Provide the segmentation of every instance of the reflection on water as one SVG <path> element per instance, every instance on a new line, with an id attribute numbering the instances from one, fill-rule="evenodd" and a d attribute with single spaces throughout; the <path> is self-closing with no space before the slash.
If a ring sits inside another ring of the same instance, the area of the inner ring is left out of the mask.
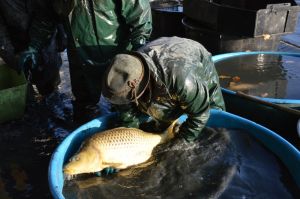
<path id="1" fill-rule="evenodd" d="M 156 148 L 152 158 L 144 164 L 137 165 L 113 175 L 101 177 L 97 177 L 93 175 L 80 175 L 76 178 L 70 181 L 66 181 L 63 192 L 64 196 L 68 199 L 81 198 L 168 198 L 258 198 L 299 198 L 299 191 L 291 177 L 278 159 L 258 142 L 244 132 L 238 130 L 212 129 L 206 129 L 203 133 L 201 139 L 194 143 L 187 143 L 181 140 L 176 140 Z"/>
<path id="2" fill-rule="evenodd" d="M 246 55 L 230 58 L 220 61 L 215 64 L 220 77 L 220 83 L 223 88 L 236 91 L 242 91 L 248 94 L 261 97 L 288 99 L 300 99 L 300 61 L 300 57 L 262 54 L 256 55 Z"/>

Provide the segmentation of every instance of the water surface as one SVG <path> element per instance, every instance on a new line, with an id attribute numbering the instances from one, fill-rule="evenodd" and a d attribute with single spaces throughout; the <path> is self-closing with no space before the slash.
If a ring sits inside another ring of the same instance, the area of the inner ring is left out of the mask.
<path id="1" fill-rule="evenodd" d="M 300 191 L 287 171 L 280 161 L 269 151 L 253 138 L 240 130 L 210 129 L 206 129 L 200 139 L 194 143 L 188 143 L 182 140 L 176 140 L 156 148 L 151 159 L 145 163 L 130 168 L 113 175 L 101 177 L 97 177 L 94 175 L 78 175 L 75 179 L 65 182 L 63 193 L 67 199 L 82 198 L 130 198 L 134 199 L 143 198 L 215 198 L 279 198 L 291 199 L 300 197 Z"/>
<path id="2" fill-rule="evenodd" d="M 215 64 L 220 77 L 220 83 L 223 88 L 235 91 L 241 91 L 251 95 L 268 98 L 289 99 L 300 99 L 300 57 L 281 55 L 276 55 L 259 54 L 255 55 L 244 55 L 220 61 Z"/>

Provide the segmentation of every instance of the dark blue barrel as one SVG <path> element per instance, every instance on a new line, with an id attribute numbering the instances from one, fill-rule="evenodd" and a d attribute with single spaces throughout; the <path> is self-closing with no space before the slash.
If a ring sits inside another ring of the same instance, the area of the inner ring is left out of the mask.
<path id="1" fill-rule="evenodd" d="M 211 116 L 208 122 L 208 126 L 215 127 L 234 128 L 243 129 L 256 138 L 265 146 L 281 159 L 293 177 L 298 186 L 300 187 L 300 152 L 292 145 L 280 136 L 272 131 L 251 121 L 235 115 L 223 111 L 211 110 Z M 64 183 L 63 174 L 63 165 L 78 148 L 83 140 L 89 136 L 99 131 L 106 129 L 110 121 L 113 121 L 115 115 L 112 114 L 95 119 L 77 129 L 68 136 L 63 141 L 54 152 L 51 159 L 49 167 L 48 176 L 49 186 L 52 194 L 55 199 L 65 199 L 62 192 Z M 180 119 L 181 123 L 186 117 L 182 116 Z"/>
<path id="2" fill-rule="evenodd" d="M 180 1 L 178 0 L 152 0 L 154 1 L 150 1 L 151 6 L 152 18 L 152 22 L 153 30 L 151 34 L 151 38 L 152 40 L 160 37 L 167 36 L 176 36 L 183 37 L 184 35 L 184 30 L 181 21 L 184 15 L 183 14 L 183 7 Z"/>

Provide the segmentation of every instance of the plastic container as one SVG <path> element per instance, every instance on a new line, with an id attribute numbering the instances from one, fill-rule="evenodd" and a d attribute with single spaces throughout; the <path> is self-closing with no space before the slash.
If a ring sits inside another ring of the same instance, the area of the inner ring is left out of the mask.
<path id="1" fill-rule="evenodd" d="M 206 47 L 208 51 L 214 55 L 222 53 L 234 52 L 241 51 L 274 51 L 278 48 L 281 36 L 280 34 L 263 36 L 254 37 L 244 36 L 237 36 L 219 32 L 210 28 L 208 28 L 196 22 L 196 21 L 186 17 L 183 17 L 182 21 L 185 31 L 185 36 L 196 41 L 197 41 Z"/>
<path id="2" fill-rule="evenodd" d="M 19 74 L 12 69 L 7 66 L 0 60 L 0 123 L 15 119 L 17 119 L 23 116 L 25 110 L 27 90 L 27 82 L 24 75 L 23 74 Z"/>
<path id="3" fill-rule="evenodd" d="M 184 28 L 181 22 L 182 18 L 184 17 L 183 13 L 183 9 L 181 4 L 180 1 L 176 0 L 156 0 L 150 2 L 152 14 L 152 20 L 153 30 L 151 34 L 151 39 L 154 39 L 165 36 L 176 36 L 183 37 L 184 35 Z"/>
<path id="4" fill-rule="evenodd" d="M 242 97 L 237 92 L 222 87 L 222 92 L 224 99 L 227 111 L 237 115 L 241 116 L 250 120 L 258 123 L 274 131 L 284 138 L 300 150 L 300 138 L 297 131 L 297 123 L 300 117 L 300 99 L 283 99 L 252 96 L 256 98 Z M 235 58 L 239 60 L 241 64 L 247 61 L 243 61 L 242 57 L 246 55 L 256 55 L 263 54 L 289 56 L 300 57 L 300 53 L 278 52 L 267 52 L 261 51 L 257 52 L 243 52 L 227 53 L 213 56 L 212 58 L 216 65 L 216 67 L 218 72 L 218 68 L 223 66 L 217 63 L 223 60 Z M 262 100 L 268 103 L 260 102 Z M 235 67 L 239 67 L 239 65 L 235 65 Z M 255 101 L 255 98 L 260 99 Z"/>
<path id="5" fill-rule="evenodd" d="M 247 55 L 257 55 L 261 54 L 270 55 L 279 55 L 286 56 L 299 57 L 300 59 L 300 53 L 286 52 L 277 52 L 261 51 L 257 51 L 255 52 L 240 52 L 226 53 L 213 56 L 213 58 L 212 58 L 215 63 L 219 62 L 223 60 L 228 59 L 235 57 L 237 58 L 240 57 Z M 299 105 L 300 107 L 300 99 L 287 99 L 269 98 L 260 98 L 273 103 L 281 104 L 289 106 L 290 105 Z M 225 90 L 227 90 L 226 88 Z"/>
<path id="6" fill-rule="evenodd" d="M 213 0 L 189 0 L 183 2 L 183 11 L 186 16 L 197 21 L 211 29 L 223 34 L 232 35 L 254 37 L 262 36 L 266 34 L 285 34 L 294 32 L 297 23 L 299 8 L 294 1 L 288 0 L 281 0 L 273 1 L 265 0 L 255 1 L 251 0 L 239 1 Z"/>
<path id="7" fill-rule="evenodd" d="M 297 149 L 284 139 L 272 131 L 264 127 L 241 117 L 222 111 L 212 110 L 210 118 L 207 125 L 213 127 L 236 128 L 245 129 L 250 133 L 275 154 L 279 157 L 293 176 L 296 183 L 300 188 L 300 153 Z M 68 136 L 63 141 L 54 152 L 51 159 L 49 167 L 48 176 L 49 185 L 52 195 L 56 199 L 65 199 L 62 192 L 64 183 L 62 167 L 63 165 L 78 148 L 83 140 L 89 136 L 97 132 L 106 128 L 110 121 L 113 121 L 114 115 L 113 114 L 105 116 L 93 120 L 77 129 Z M 182 116 L 179 120 L 183 121 L 186 117 Z"/>

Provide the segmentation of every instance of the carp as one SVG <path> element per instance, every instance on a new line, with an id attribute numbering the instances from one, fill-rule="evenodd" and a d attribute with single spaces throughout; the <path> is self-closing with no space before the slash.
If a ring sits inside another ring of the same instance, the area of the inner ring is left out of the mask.
<path id="1" fill-rule="evenodd" d="M 154 147 L 167 141 L 173 138 L 177 120 L 170 125 L 166 131 L 160 134 L 146 132 L 136 128 L 129 128 L 123 127 L 115 128 L 96 133 L 84 141 L 81 145 L 77 153 L 70 158 L 68 163 L 64 166 L 63 171 L 66 178 L 69 179 L 78 174 L 98 172 L 106 168 L 124 169 L 131 166 L 145 162 L 151 157 Z"/>

